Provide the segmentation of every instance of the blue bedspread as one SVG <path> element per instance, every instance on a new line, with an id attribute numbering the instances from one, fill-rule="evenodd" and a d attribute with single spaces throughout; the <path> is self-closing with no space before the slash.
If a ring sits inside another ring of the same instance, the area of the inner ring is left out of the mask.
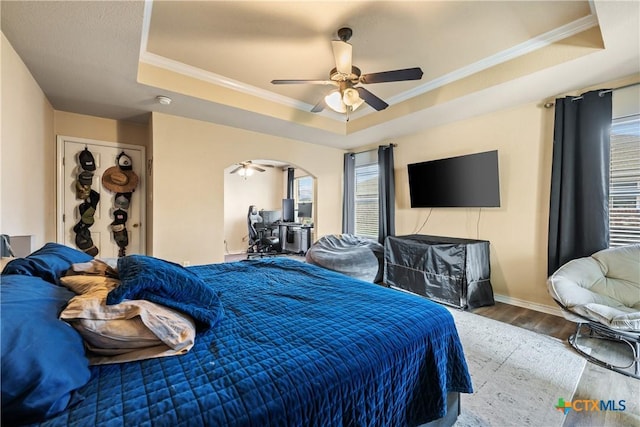
<path id="1" fill-rule="evenodd" d="M 74 396 L 75 403 L 66 411 L 43 424 L 82 426 L 250 426 L 393 426 L 416 425 L 445 415 L 447 392 L 472 392 L 471 382 L 453 318 L 446 309 L 426 299 L 358 280 L 314 266 L 289 259 L 273 258 L 190 268 L 218 292 L 225 308 L 225 316 L 215 328 L 198 336 L 195 346 L 187 355 L 121 364 L 92 367 L 92 380 Z"/>

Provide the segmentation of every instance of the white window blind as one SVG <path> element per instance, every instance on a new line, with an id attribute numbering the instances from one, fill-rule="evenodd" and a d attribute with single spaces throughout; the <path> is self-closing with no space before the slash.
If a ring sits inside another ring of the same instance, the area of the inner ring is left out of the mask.
<path id="1" fill-rule="evenodd" d="M 307 202 L 313 202 L 313 178 L 310 176 L 305 176 L 303 177 L 295 178 L 294 181 L 296 199 L 296 203 Z"/>
<path id="2" fill-rule="evenodd" d="M 640 115 L 613 120 L 611 130 L 611 148 L 609 196 L 610 247 L 620 246 L 635 243 L 640 243 Z"/>
<path id="3" fill-rule="evenodd" d="M 378 239 L 378 167 L 377 163 L 365 165 L 355 167 L 355 234 L 361 236 Z"/>

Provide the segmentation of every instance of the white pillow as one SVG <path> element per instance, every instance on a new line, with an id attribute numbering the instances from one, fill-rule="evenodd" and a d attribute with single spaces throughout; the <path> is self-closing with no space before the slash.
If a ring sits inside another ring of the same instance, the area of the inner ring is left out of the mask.
<path id="1" fill-rule="evenodd" d="M 71 324 L 82 336 L 90 351 L 89 358 L 91 364 L 114 363 L 188 353 L 194 343 L 195 337 L 195 325 L 190 317 L 178 311 L 144 300 L 127 300 L 115 305 L 106 305 L 106 298 L 109 291 L 119 285 L 119 280 L 100 276 L 73 275 L 61 277 L 61 283 L 79 295 L 71 299 L 59 317 Z"/>

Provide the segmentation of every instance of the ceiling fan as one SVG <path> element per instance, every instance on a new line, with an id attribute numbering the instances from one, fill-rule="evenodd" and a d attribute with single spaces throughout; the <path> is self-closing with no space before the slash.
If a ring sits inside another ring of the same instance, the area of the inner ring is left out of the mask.
<path id="1" fill-rule="evenodd" d="M 273 168 L 273 165 L 265 164 L 257 164 L 250 161 L 244 161 L 246 162 L 241 162 L 236 165 L 239 165 L 228 173 L 232 174 L 237 173 L 242 176 L 248 176 L 252 175 L 254 171 L 263 172 L 266 170 L 263 168 Z"/>
<path id="2" fill-rule="evenodd" d="M 349 112 L 354 111 L 365 102 L 379 112 L 389 106 L 386 102 L 358 84 L 366 84 L 415 80 L 420 80 L 424 72 L 418 67 L 366 74 L 361 74 L 361 69 L 352 65 L 352 45 L 348 43 L 353 33 L 352 29 L 346 27 L 338 30 L 337 34 L 340 40 L 335 40 L 331 42 L 336 65 L 329 73 L 329 80 L 272 80 L 271 84 L 309 84 L 332 85 L 337 87 L 321 100 L 312 108 L 311 112 L 321 112 L 327 105 L 336 112 L 347 113 L 347 121 Z"/>

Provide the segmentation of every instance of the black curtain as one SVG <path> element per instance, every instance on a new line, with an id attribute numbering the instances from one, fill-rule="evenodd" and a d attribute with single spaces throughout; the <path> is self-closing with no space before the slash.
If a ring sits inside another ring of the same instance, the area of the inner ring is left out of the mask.
<path id="1" fill-rule="evenodd" d="M 387 145 L 385 146 L 379 146 L 378 151 L 379 181 L 379 227 L 378 238 L 379 242 L 383 244 L 386 237 L 395 235 L 395 190 L 394 167 L 393 145 Z"/>
<path id="2" fill-rule="evenodd" d="M 344 158 L 344 174 L 343 205 L 342 228 L 342 232 L 352 234 L 355 232 L 355 155 L 352 153 L 345 153 Z"/>
<path id="3" fill-rule="evenodd" d="M 548 263 L 548 275 L 553 274 L 560 266 L 573 259 L 587 256 L 608 247 L 609 233 L 608 211 L 610 158 L 610 130 L 612 118 L 612 102 L 611 91 L 591 91 L 579 97 L 556 98 L 549 224 Z"/>

